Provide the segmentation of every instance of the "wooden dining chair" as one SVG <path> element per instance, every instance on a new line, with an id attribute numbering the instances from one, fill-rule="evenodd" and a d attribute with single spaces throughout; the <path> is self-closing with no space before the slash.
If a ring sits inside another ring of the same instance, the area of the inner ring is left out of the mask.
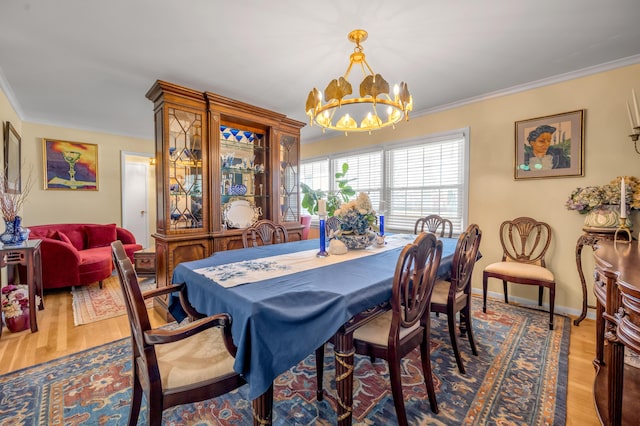
<path id="1" fill-rule="evenodd" d="M 388 360 L 393 398 L 399 425 L 403 426 L 408 424 L 403 398 L 401 376 L 401 359 L 418 346 L 420 350 L 423 373 L 431 409 L 434 413 L 438 413 L 438 409 L 433 380 L 430 357 L 430 301 L 442 254 L 442 244 L 433 233 L 422 232 L 414 242 L 405 246 L 398 259 L 393 280 L 390 310 L 359 327 L 353 333 L 355 352 L 362 355 L 368 355 L 371 359 L 380 358 Z M 318 367 L 318 360 L 324 357 L 323 346 L 316 351 L 318 374 L 317 385 L 321 392 L 322 369 Z"/>
<path id="2" fill-rule="evenodd" d="M 270 220 L 265 219 L 257 222 L 253 225 L 243 230 L 242 234 L 243 246 L 244 248 L 253 247 L 257 247 L 260 245 L 268 245 L 288 242 L 288 233 L 285 227 Z"/>
<path id="3" fill-rule="evenodd" d="M 502 261 L 490 264 L 485 267 L 483 274 L 483 312 L 486 312 L 487 287 L 489 278 L 496 278 L 503 281 L 503 286 L 505 303 L 508 303 L 508 295 L 507 282 L 519 284 L 539 286 L 538 305 L 542 307 L 543 291 L 545 287 L 549 289 L 550 318 L 549 323 L 549 329 L 553 330 L 555 291 L 556 285 L 554 275 L 546 266 L 545 257 L 551 241 L 551 228 L 547 223 L 541 222 L 529 217 L 520 217 L 515 219 L 503 222 L 500 227 L 500 240 L 503 251 Z"/>
<path id="4" fill-rule="evenodd" d="M 467 334 L 473 355 L 478 355 L 473 336 L 471 317 L 471 278 L 478 254 L 482 233 L 477 224 L 471 224 L 459 237 L 454 254 L 450 280 L 438 280 L 435 284 L 431 300 L 431 312 L 447 314 L 449 334 L 457 365 L 460 373 L 465 374 L 465 370 L 459 350 L 456 329 L 456 315 L 460 311 L 460 327 L 461 337 Z"/>
<path id="5" fill-rule="evenodd" d="M 222 395 L 245 384 L 244 379 L 232 369 L 236 350 L 230 334 L 231 318 L 226 314 L 219 314 L 197 320 L 177 329 L 151 329 L 144 299 L 178 291 L 184 308 L 193 317 L 202 317 L 187 304 L 184 285 L 171 285 L 142 293 L 133 267 L 120 241 L 111 243 L 113 261 L 116 266 L 127 310 L 132 338 L 132 362 L 133 390 L 128 422 L 130 426 L 137 424 L 143 393 L 146 395 L 148 411 L 148 425 L 161 425 L 163 409 L 179 405 L 201 401 Z"/>
<path id="6" fill-rule="evenodd" d="M 421 232 L 426 231 L 434 233 L 442 237 L 452 238 L 453 232 L 453 226 L 451 221 L 436 214 L 432 214 L 422 218 L 417 219 L 414 228 L 414 234 L 417 234 Z"/>

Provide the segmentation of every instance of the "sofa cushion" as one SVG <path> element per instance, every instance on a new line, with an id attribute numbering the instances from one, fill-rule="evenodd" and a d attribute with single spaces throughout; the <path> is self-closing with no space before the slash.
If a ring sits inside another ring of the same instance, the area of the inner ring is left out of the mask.
<path id="1" fill-rule="evenodd" d="M 73 244 L 69 238 L 65 233 L 59 231 L 55 231 L 53 236 L 51 237 L 53 238 L 66 243 L 73 245 Z"/>
<path id="2" fill-rule="evenodd" d="M 78 229 L 74 230 L 66 230 L 64 233 L 68 238 L 73 246 L 78 250 L 83 250 L 85 247 L 85 235 L 82 229 Z"/>
<path id="3" fill-rule="evenodd" d="M 93 248 L 110 246 L 111 243 L 117 239 L 116 224 L 100 225 L 85 225 L 85 229 L 87 237 L 87 248 Z"/>

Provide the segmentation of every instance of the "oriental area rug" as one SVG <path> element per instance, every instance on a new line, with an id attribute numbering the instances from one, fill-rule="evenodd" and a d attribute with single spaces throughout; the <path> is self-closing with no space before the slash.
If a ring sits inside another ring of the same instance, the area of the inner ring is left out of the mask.
<path id="1" fill-rule="evenodd" d="M 84 286 L 74 286 L 71 291 L 73 299 L 72 303 L 74 319 L 74 324 L 77 326 L 127 314 L 125 303 L 119 281 L 118 275 L 113 275 L 103 281 L 103 288 L 100 288 L 98 282 Z M 152 279 L 139 279 L 140 287 L 143 292 L 151 289 L 156 288 L 156 282 Z M 153 300 L 146 300 L 147 307 L 152 307 Z"/>
<path id="2" fill-rule="evenodd" d="M 570 320 L 561 316 L 555 317 L 555 330 L 548 331 L 548 314 L 490 300 L 486 314 L 482 314 L 480 300 L 474 296 L 473 323 L 479 354 L 473 357 L 467 339 L 459 339 L 467 375 L 458 372 L 449 341 L 445 316 L 433 317 L 432 362 L 440 414 L 430 412 L 417 349 L 403 360 L 403 392 L 410 425 L 564 425 L 566 418 L 566 391 Z M 0 376 L 0 424 L 23 424 L 124 425 L 127 420 L 131 395 L 130 339 L 125 339 L 15 372 Z M 274 425 L 336 425 L 336 395 L 332 349 L 329 344 L 325 351 L 325 400 L 318 402 L 315 395 L 316 381 L 314 355 L 309 356 L 277 378 L 274 384 Z M 355 356 L 353 425 L 397 424 L 386 362 L 378 359 L 373 365 L 367 357 Z M 252 423 L 251 406 L 245 386 L 226 395 L 199 403 L 185 405 L 165 410 L 163 423 L 174 425 L 248 425 Z M 144 400 L 138 425 L 146 423 L 146 404 Z"/>

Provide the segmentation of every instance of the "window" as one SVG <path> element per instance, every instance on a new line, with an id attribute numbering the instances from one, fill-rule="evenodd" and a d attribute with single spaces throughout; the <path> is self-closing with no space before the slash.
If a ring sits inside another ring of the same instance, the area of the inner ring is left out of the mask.
<path id="1" fill-rule="evenodd" d="M 466 227 L 468 201 L 468 129 L 460 130 L 422 137 L 415 140 L 386 144 L 381 147 L 360 151 L 333 154 L 326 158 L 304 161 L 301 165 L 301 181 L 316 189 L 335 190 L 335 172 L 340 171 L 343 163 L 349 164 L 348 179 L 355 179 L 349 183 L 356 192 L 368 192 L 374 208 L 379 209 L 380 201 L 384 200 L 385 227 L 391 231 L 412 232 L 417 218 L 432 214 L 438 214 L 451 220 L 453 224 L 455 234 L 459 234 Z"/>

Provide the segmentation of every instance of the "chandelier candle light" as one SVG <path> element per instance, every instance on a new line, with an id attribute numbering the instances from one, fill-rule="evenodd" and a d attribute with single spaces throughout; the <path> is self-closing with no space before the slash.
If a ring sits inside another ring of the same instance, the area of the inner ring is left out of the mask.
<path id="1" fill-rule="evenodd" d="M 367 62 L 360 43 L 367 39 L 368 33 L 360 28 L 349 32 L 348 39 L 357 45 L 350 57 L 350 63 L 344 75 L 338 79 L 334 79 L 325 87 L 323 104 L 322 93 L 315 87 L 309 92 L 305 110 L 310 119 L 310 124 L 315 123 L 324 130 L 328 129 L 344 131 L 345 135 L 350 131 L 371 131 L 380 129 L 390 126 L 394 127 L 403 117 L 408 121 L 409 113 L 413 107 L 413 102 L 406 83 L 402 82 L 394 86 L 393 97 L 390 96 L 389 83 L 379 74 L 375 74 Z M 359 87 L 359 97 L 346 97 L 353 94 L 352 86 L 348 79 L 351 70 L 354 64 L 360 65 L 364 77 Z M 386 119 L 379 116 L 378 109 L 379 105 L 386 108 Z M 345 108 L 345 114 L 334 122 L 335 112 Z"/>

